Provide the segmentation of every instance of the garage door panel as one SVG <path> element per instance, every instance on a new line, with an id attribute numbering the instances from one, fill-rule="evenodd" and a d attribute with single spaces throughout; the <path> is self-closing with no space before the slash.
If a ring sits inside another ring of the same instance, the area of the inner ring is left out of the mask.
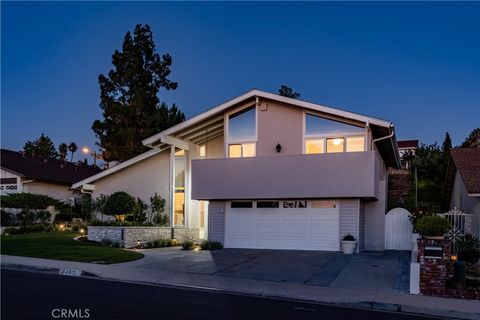
<path id="1" fill-rule="evenodd" d="M 227 208 L 226 219 L 225 247 L 238 248 L 283 249 L 318 250 L 339 251 L 339 209 L 287 208 L 249 208 L 235 209 Z"/>

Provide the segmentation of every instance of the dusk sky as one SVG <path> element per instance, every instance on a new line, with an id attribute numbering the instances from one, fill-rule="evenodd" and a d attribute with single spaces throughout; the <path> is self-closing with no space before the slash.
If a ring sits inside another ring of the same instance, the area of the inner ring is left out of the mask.
<path id="1" fill-rule="evenodd" d="M 460 144 L 471 130 L 480 126 L 480 3 L 412 2 L 397 3 L 381 2 L 287 3 L 283 2 L 209 3 L 48 2 L 1 2 L 1 148 L 20 150 L 26 141 L 37 138 L 42 132 L 51 137 L 55 144 L 75 142 L 80 146 L 93 147 L 96 140 L 91 127 L 93 120 L 100 119 L 98 75 L 110 71 L 113 51 L 121 48 L 124 34 L 138 23 L 151 25 L 158 53 L 171 53 L 173 60 L 171 80 L 179 82 L 178 89 L 170 92 L 160 91 L 160 99 L 169 103 L 177 103 L 188 118 L 253 88 L 277 93 L 281 84 L 289 85 L 301 94 L 302 99 L 392 121 L 396 127 L 398 139 L 420 139 L 423 143 L 442 142 L 446 130 L 451 133 L 454 144 Z"/>

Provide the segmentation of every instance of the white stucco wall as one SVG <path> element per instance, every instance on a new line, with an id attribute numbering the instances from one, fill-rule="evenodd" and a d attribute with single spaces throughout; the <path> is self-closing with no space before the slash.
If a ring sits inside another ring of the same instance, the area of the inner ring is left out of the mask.
<path id="1" fill-rule="evenodd" d="M 456 208 L 467 213 L 474 215 L 473 220 L 473 231 L 475 235 L 480 236 L 480 197 L 475 197 L 469 196 L 464 183 L 458 171 L 457 170 L 455 177 L 454 183 L 454 187 L 452 193 L 450 204 L 450 209 Z"/>
<path id="2" fill-rule="evenodd" d="M 168 214 L 169 202 L 169 150 L 166 150 L 109 175 L 91 183 L 95 188 L 93 193 L 93 197 L 97 197 L 101 194 L 111 194 L 118 191 L 124 191 L 143 200 L 146 204 L 150 204 L 150 197 L 157 193 L 167 201 L 165 211 Z"/>
<path id="3" fill-rule="evenodd" d="M 13 178 L 17 179 L 17 183 L 14 185 L 15 184 L 2 184 L 0 188 L 0 194 L 5 195 L 3 194 L 13 193 L 17 193 L 22 192 L 22 190 L 21 177 L 9 171 L 2 169 L 0 169 L 0 178 L 5 179 L 9 179 Z M 12 189 L 15 185 L 16 189 Z"/>
<path id="4" fill-rule="evenodd" d="M 58 200 L 64 200 L 73 197 L 73 195 L 69 185 L 56 184 L 47 182 L 26 180 L 28 181 L 23 182 L 23 192 L 42 194 L 47 195 Z"/>

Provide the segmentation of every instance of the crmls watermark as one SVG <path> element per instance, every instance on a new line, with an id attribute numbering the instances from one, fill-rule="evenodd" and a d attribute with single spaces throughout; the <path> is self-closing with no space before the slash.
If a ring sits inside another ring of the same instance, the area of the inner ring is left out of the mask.
<path id="1" fill-rule="evenodd" d="M 51 314 L 52 318 L 57 319 L 86 319 L 90 318 L 90 309 L 74 309 L 60 308 L 56 308 L 51 311 Z"/>

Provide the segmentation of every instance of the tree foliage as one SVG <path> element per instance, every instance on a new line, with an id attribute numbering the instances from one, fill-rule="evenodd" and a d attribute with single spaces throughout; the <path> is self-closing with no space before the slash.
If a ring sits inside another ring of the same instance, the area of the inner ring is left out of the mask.
<path id="1" fill-rule="evenodd" d="M 68 151 L 68 147 L 66 143 L 61 143 L 58 148 L 59 159 L 63 161 L 66 161 Z"/>
<path id="2" fill-rule="evenodd" d="M 122 191 L 116 192 L 112 194 L 107 198 L 105 203 L 103 207 L 103 213 L 112 216 L 129 214 L 135 207 L 135 198 L 127 193 Z"/>
<path id="3" fill-rule="evenodd" d="M 71 142 L 68 146 L 68 149 L 71 153 L 71 160 L 70 160 L 72 163 L 74 154 L 78 149 L 78 148 L 75 142 Z"/>
<path id="4" fill-rule="evenodd" d="M 464 148 L 476 147 L 480 147 L 480 128 L 474 128 L 469 135 L 462 144 L 461 147 Z"/>
<path id="5" fill-rule="evenodd" d="M 22 149 L 29 155 L 36 155 L 44 157 L 50 159 L 54 159 L 58 157 L 58 154 L 52 141 L 50 138 L 42 133 L 40 137 L 35 140 L 31 141 L 27 141 Z"/>
<path id="6" fill-rule="evenodd" d="M 295 99 L 299 99 L 300 97 L 300 93 L 296 92 L 294 92 L 292 88 L 284 85 L 281 85 L 281 86 L 278 92 L 279 94 L 279 95 Z"/>
<path id="7" fill-rule="evenodd" d="M 146 148 L 140 143 L 143 139 L 182 121 L 186 118 L 175 104 L 170 108 L 164 103 L 160 104 L 158 96 L 160 88 L 171 90 L 177 89 L 177 83 L 170 80 L 172 57 L 168 54 L 159 55 L 156 50 L 151 31 L 149 25 L 137 25 L 133 33 L 127 32 L 124 39 L 121 51 L 116 50 L 112 57 L 113 69 L 106 75 L 101 74 L 99 78 L 100 90 L 100 106 L 103 112 L 103 120 L 96 120 L 91 127 L 99 141 L 97 143 L 103 151 L 103 158 L 107 161 L 123 161 L 143 152 Z"/>

